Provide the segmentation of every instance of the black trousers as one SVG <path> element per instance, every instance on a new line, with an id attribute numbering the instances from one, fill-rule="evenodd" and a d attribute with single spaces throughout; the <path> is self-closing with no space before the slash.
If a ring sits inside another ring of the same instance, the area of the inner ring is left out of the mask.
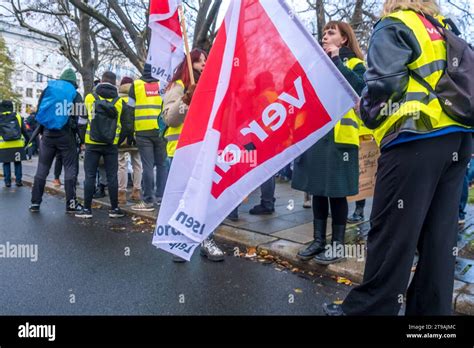
<path id="1" fill-rule="evenodd" d="M 86 148 L 84 162 L 85 180 L 84 199 L 84 207 L 87 209 L 91 209 L 91 205 L 93 197 L 95 191 L 97 170 L 98 170 L 100 158 L 104 157 L 104 162 L 108 185 L 109 196 L 112 210 L 118 207 L 118 146 L 114 145 L 86 145 Z"/>
<path id="2" fill-rule="evenodd" d="M 397 145 L 382 152 L 379 161 L 371 221 L 371 229 L 368 236 L 366 265 L 362 284 L 351 291 L 341 307 L 347 315 L 397 315 L 406 293 L 406 315 L 451 315 L 455 262 L 455 250 L 457 239 L 458 210 L 464 175 L 471 156 L 471 133 L 453 133 L 447 135 Z M 416 249 L 419 253 L 419 260 L 413 280 L 407 290 Z"/>
<path id="3" fill-rule="evenodd" d="M 75 207 L 76 203 L 76 191 L 75 186 L 77 171 L 78 156 L 76 143 L 72 134 L 66 134 L 56 137 L 43 136 L 40 143 L 40 151 L 38 165 L 34 181 L 32 192 L 32 198 L 31 202 L 34 204 L 41 204 L 47 177 L 48 177 L 54 158 L 59 154 L 61 156 L 65 170 L 65 180 L 64 184 L 66 195 L 67 206 L 71 207 Z"/>
<path id="4" fill-rule="evenodd" d="M 54 175 L 55 179 L 60 179 L 61 174 L 63 165 L 61 157 L 59 153 L 56 157 L 54 168 Z"/>

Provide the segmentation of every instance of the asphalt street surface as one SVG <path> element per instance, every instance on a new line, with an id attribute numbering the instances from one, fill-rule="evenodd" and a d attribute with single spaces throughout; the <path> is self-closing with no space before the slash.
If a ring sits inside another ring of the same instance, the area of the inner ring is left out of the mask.
<path id="1" fill-rule="evenodd" d="M 1 186 L 0 191 L 0 245 L 37 245 L 37 262 L 27 258 L 0 257 L 0 315 L 322 315 L 322 303 L 344 298 L 351 287 L 336 283 L 334 279 L 318 276 L 305 278 L 287 271 L 277 271 L 274 264 L 264 264 L 233 256 L 231 245 L 226 247 L 227 255 L 223 263 L 214 263 L 202 258 L 197 251 L 189 264 L 174 264 L 170 255 L 158 250 L 151 244 L 152 228 L 148 223 L 138 223 L 129 216 L 119 220 L 109 219 L 105 210 L 96 209 L 92 220 L 84 221 L 65 214 L 65 204 L 63 198 L 45 195 L 40 214 L 33 214 L 28 211 L 30 196 L 30 187 L 8 189 Z"/>

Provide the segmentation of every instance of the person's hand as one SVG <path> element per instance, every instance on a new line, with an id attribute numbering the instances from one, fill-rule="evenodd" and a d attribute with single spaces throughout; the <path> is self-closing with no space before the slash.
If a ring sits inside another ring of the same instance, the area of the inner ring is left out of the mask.
<path id="1" fill-rule="evenodd" d="M 339 56 L 340 50 L 340 48 L 333 44 L 323 44 L 323 48 L 326 53 L 332 58 Z"/>
<path id="2" fill-rule="evenodd" d="M 182 101 L 187 105 L 189 106 L 191 103 L 193 96 L 194 93 L 196 88 L 196 85 L 191 85 L 188 89 L 184 96 L 182 97 Z"/>

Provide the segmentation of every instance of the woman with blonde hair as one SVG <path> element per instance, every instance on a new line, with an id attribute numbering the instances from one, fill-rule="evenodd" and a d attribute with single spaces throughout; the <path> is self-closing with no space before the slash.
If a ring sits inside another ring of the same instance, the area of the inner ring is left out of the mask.
<path id="1" fill-rule="evenodd" d="M 349 293 L 342 305 L 332 304 L 322 306 L 328 315 L 397 315 L 406 296 L 406 315 L 452 315 L 452 297 L 453 291 L 458 210 L 463 178 L 471 155 L 472 129 L 454 121 L 444 112 L 439 99 L 432 92 L 442 76 L 446 66 L 447 52 L 442 30 L 435 27 L 427 16 L 432 16 L 443 22 L 439 8 L 434 0 L 407 0 L 403 1 L 387 0 L 384 6 L 383 19 L 375 26 L 368 50 L 368 68 L 365 78 L 367 85 L 362 94 L 360 109 L 361 117 L 367 127 L 374 130 L 374 137 L 381 147 L 367 249 L 367 256 L 363 282 Z M 409 282 L 415 254 L 418 249 L 419 257 L 413 279 Z"/>

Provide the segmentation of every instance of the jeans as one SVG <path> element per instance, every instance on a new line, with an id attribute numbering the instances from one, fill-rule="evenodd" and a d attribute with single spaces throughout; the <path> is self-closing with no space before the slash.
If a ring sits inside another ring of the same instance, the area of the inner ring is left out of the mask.
<path id="1" fill-rule="evenodd" d="M 112 210 L 118 207 L 118 180 L 117 176 L 118 170 L 118 147 L 115 145 L 86 145 L 86 149 L 84 163 L 85 177 L 84 200 L 84 208 L 89 209 L 90 211 L 94 192 L 95 192 L 96 176 L 99 165 L 100 158 L 103 157 L 107 179 L 109 195 Z"/>
<path id="2" fill-rule="evenodd" d="M 9 162 L 5 162 L 4 164 L 3 162 L 4 179 L 5 183 L 10 184 L 11 184 L 11 163 Z M 14 162 L 14 167 L 16 184 L 22 181 L 22 165 L 21 161 L 17 161 L 19 162 Z"/>
<path id="3" fill-rule="evenodd" d="M 266 182 L 261 185 L 261 205 L 266 208 L 269 209 L 274 209 L 276 199 L 274 198 L 275 192 L 276 181 L 275 180 L 275 176 L 271 178 Z"/>
<path id="4" fill-rule="evenodd" d="M 164 190 L 165 182 L 163 182 L 165 177 L 166 177 L 164 173 L 167 173 L 166 158 L 166 143 L 164 139 L 159 136 L 149 136 L 151 137 L 137 135 L 136 140 L 142 162 L 143 170 L 143 189 L 144 193 L 143 200 L 149 204 L 155 202 L 154 193 L 155 182 L 154 173 L 154 165 L 158 166 L 156 172 L 160 175 L 156 177 L 157 187 L 161 190 L 158 196 L 162 197 Z"/>

